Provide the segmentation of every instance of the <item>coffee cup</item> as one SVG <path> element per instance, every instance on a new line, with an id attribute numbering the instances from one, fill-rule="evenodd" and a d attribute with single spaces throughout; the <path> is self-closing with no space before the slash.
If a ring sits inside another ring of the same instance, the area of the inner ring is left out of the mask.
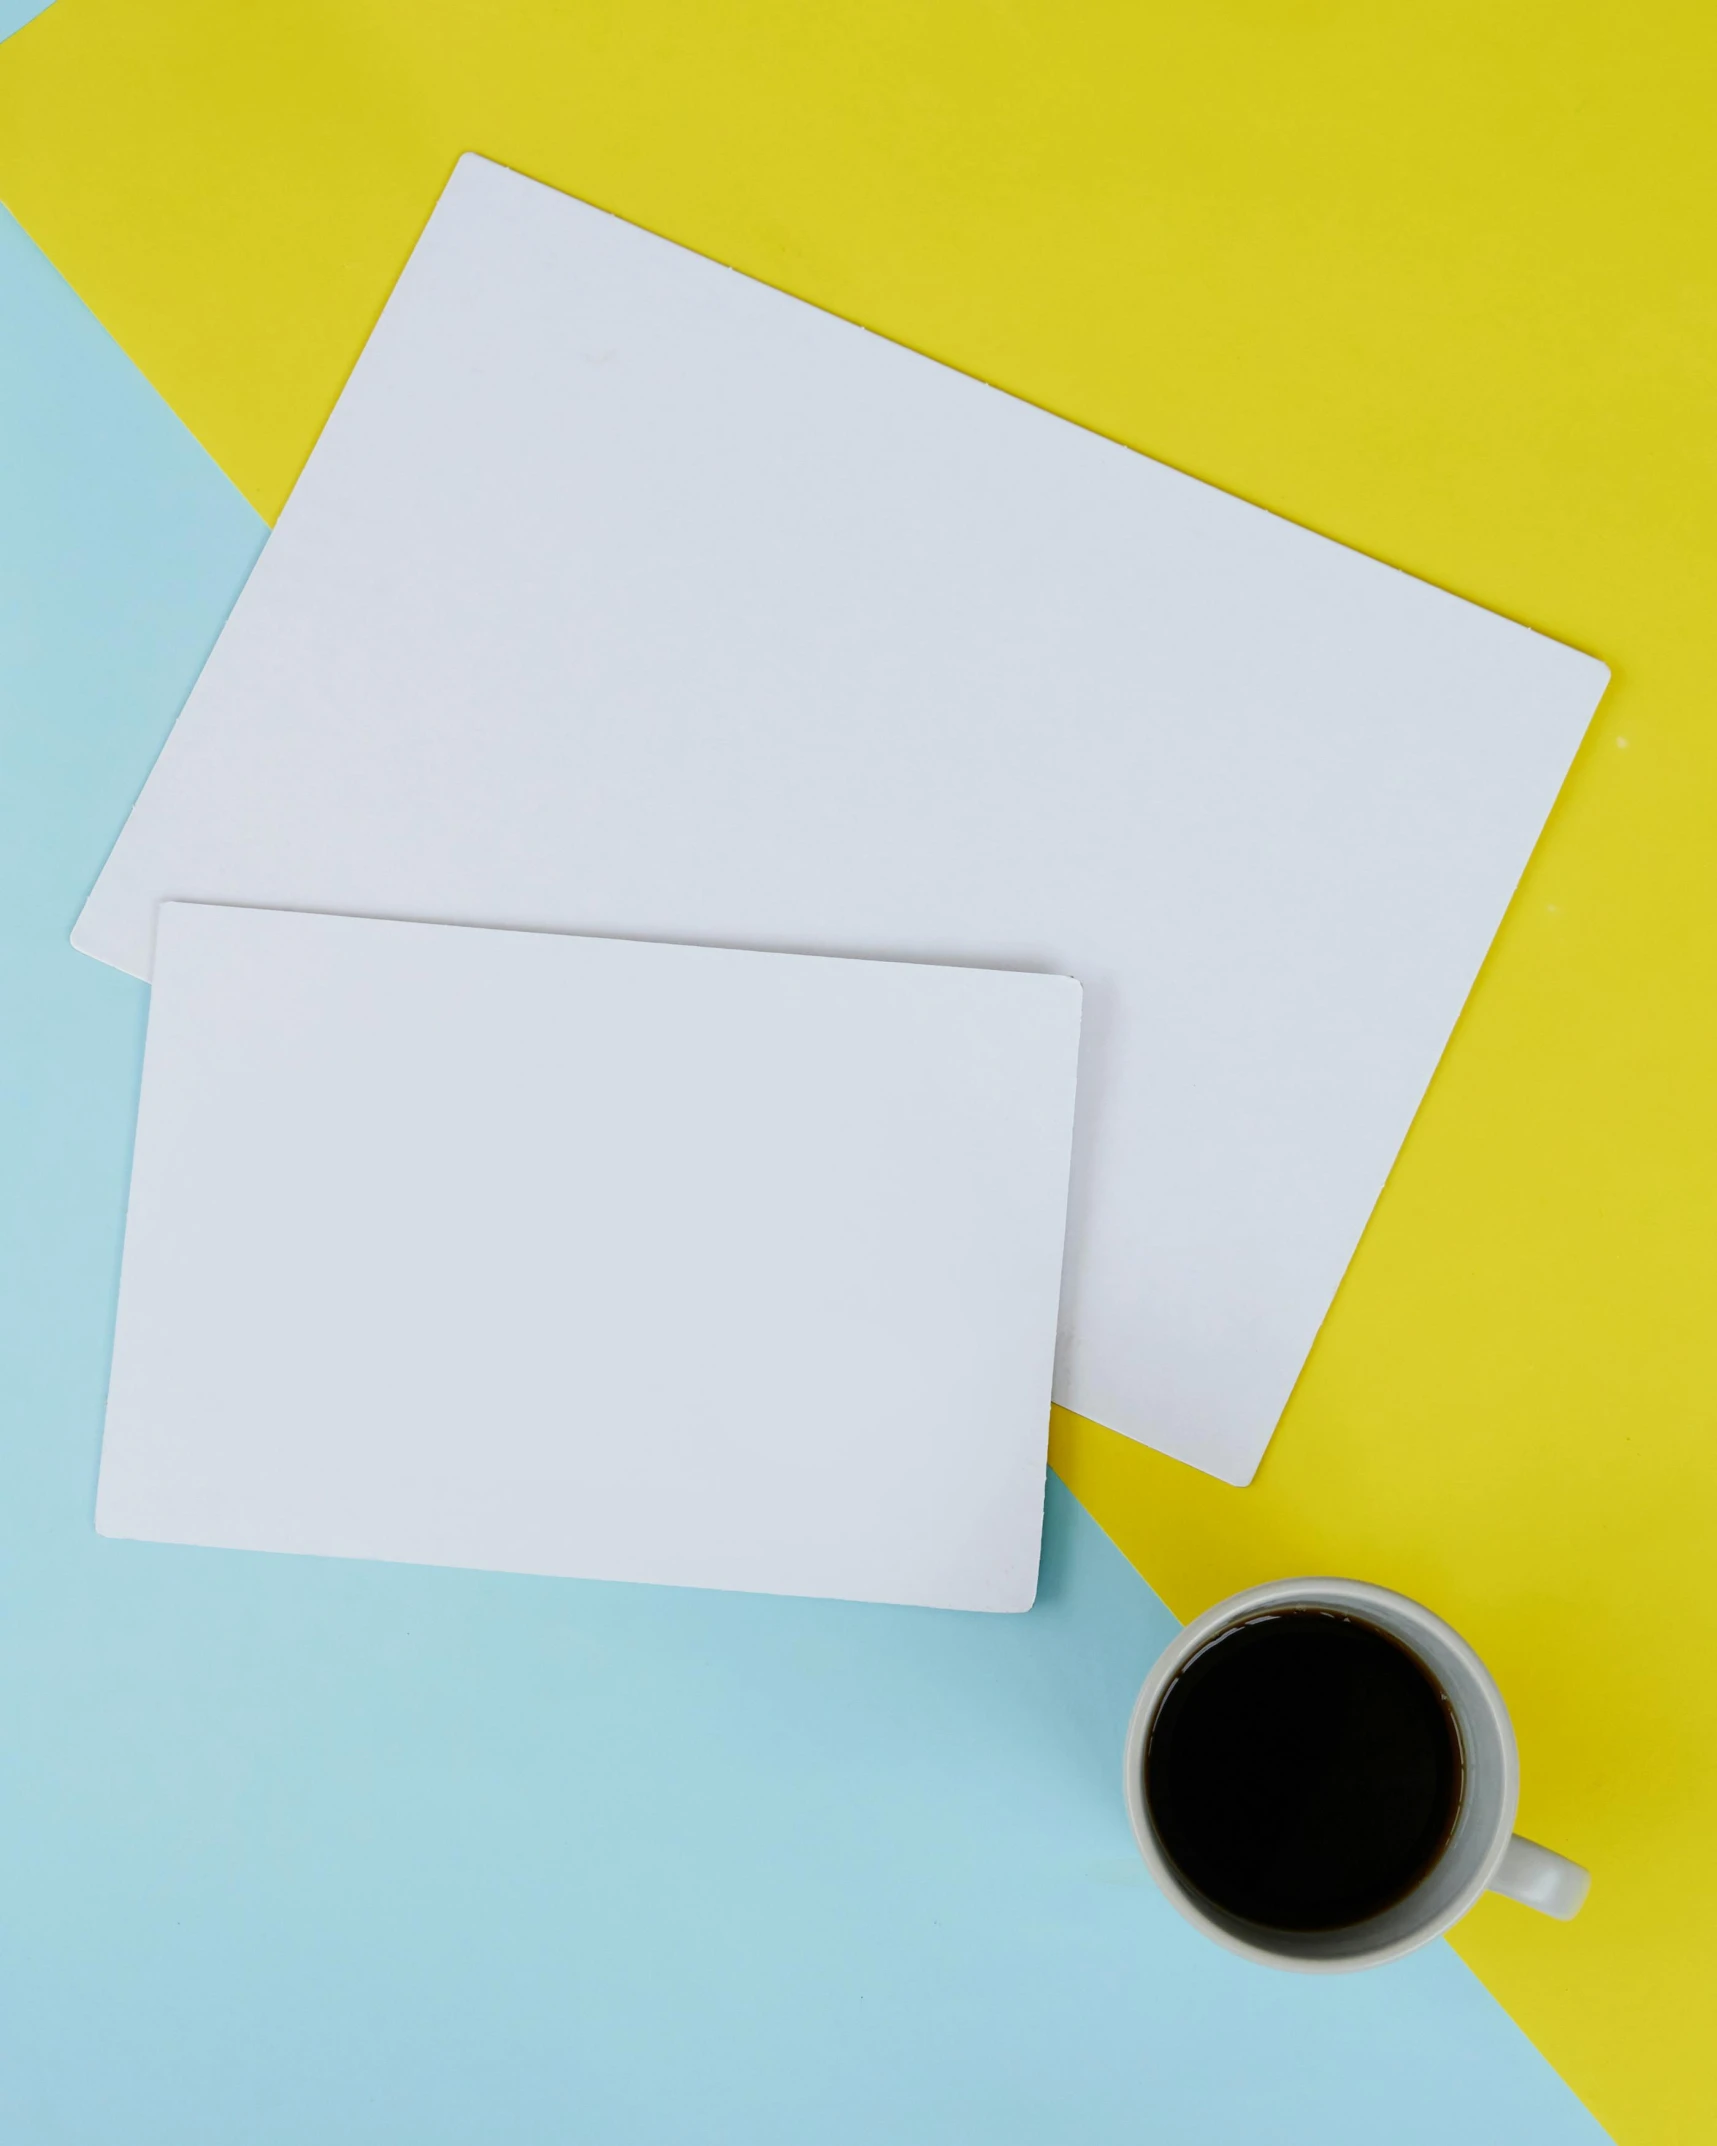
<path id="1" fill-rule="evenodd" d="M 1415 1601 L 1377 1586 L 1333 1578 L 1277 1581 L 1228 1598 L 1185 1627 L 1154 1665 L 1136 1700 L 1125 1747 L 1125 1797 L 1140 1855 L 1171 1904 L 1217 1943 L 1263 1964 L 1304 1972 L 1345 1972 L 1397 1959 L 1447 1930 L 1489 1889 L 1563 1920 L 1578 1912 L 1591 1881 L 1582 1867 L 1513 1833 L 1520 1779 L 1516 1739 L 1499 1689 L 1475 1653 L 1449 1626 Z"/>

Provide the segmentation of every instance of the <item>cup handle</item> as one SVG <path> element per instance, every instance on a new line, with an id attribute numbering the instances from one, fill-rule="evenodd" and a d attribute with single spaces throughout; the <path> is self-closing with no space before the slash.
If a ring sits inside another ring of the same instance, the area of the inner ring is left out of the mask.
<path id="1" fill-rule="evenodd" d="M 1512 1835 L 1489 1884 L 1489 1889 L 1562 1921 L 1575 1917 L 1585 1900 L 1591 1883 L 1590 1873 L 1578 1864 L 1517 1834 Z"/>

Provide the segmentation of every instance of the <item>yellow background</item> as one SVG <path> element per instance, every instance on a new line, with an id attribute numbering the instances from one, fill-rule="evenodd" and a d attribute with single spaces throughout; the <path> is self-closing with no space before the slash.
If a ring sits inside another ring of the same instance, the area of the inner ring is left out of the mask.
<path id="1" fill-rule="evenodd" d="M 276 512 L 458 151 L 477 148 L 1604 657 L 1615 681 L 1256 1485 L 1231 1491 L 1076 1418 L 1057 1419 L 1055 1466 L 1180 1614 L 1252 1580 L 1305 1569 L 1359 1573 L 1419 1594 L 1463 1628 L 1500 1673 L 1524 1746 L 1523 1827 L 1593 1866 L 1591 1905 L 1571 1927 L 1486 1901 L 1454 1942 L 1622 2141 L 1712 2139 L 1717 1887 L 1717 1013 L 1717 574 L 1717 12 L 1698 6 L 1312 0 L 698 0 L 62 0 L 0 52 L 0 195 L 256 506 Z"/>

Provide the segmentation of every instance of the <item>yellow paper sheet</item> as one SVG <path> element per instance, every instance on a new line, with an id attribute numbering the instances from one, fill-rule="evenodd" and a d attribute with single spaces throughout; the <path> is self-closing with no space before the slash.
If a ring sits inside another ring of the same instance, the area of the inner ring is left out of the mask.
<path id="1" fill-rule="evenodd" d="M 1522 1732 L 1525 1828 L 1593 1866 L 1591 1905 L 1570 1927 L 1487 1901 L 1454 1940 L 1618 2139 L 1643 2145 L 1717 2137 L 1709 2043 L 1717 1996 L 1709 1927 L 1717 1881 L 1717 1104 L 1717 241 L 1717 16 L 1697 6 L 1224 0 L 1174 9 L 1104 0 L 722 0 L 297 0 L 61 0 L 0 52 L 0 195 L 259 509 L 276 511 L 458 152 L 474 147 L 1605 657 L 1617 677 L 1257 1484 L 1234 1492 L 1072 1417 L 1056 1423 L 1057 1469 L 1180 1613 L 1271 1574 L 1339 1570 L 1406 1588 L 1462 1626 L 1497 1669 Z"/>

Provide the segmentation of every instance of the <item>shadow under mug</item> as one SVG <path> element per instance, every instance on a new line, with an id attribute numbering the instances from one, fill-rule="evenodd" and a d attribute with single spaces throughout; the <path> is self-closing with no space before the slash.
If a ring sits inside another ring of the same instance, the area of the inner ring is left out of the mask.
<path id="1" fill-rule="evenodd" d="M 1305 1972 L 1340 1972 L 1381 1964 L 1414 1950 L 1449 1928 L 1489 1889 L 1563 1920 L 1574 1916 L 1583 1902 L 1591 1880 L 1582 1867 L 1513 1833 L 1520 1772 L 1515 1736 L 1501 1693 L 1475 1653 L 1448 1625 L 1411 1599 L 1363 1582 L 1314 1578 L 1273 1582 L 1230 1597 L 1185 1627 L 1154 1665 L 1136 1700 L 1126 1743 L 1124 1783 L 1127 1806 L 1140 1853 L 1162 1891 L 1186 1918 L 1226 1948 L 1270 1966 Z M 1454 1823 L 1441 1853 L 1406 1895 L 1365 1920 L 1325 1931 L 1279 1931 L 1232 1914 L 1194 1889 L 1167 1854 L 1154 1827 L 1145 1790 L 1145 1764 L 1150 1732 L 1160 1705 L 1180 1671 L 1207 1645 L 1230 1628 L 1270 1613 L 1320 1609 L 1355 1618 L 1388 1634 L 1414 1658 L 1443 1695 L 1459 1736 L 1462 1787 Z"/>

